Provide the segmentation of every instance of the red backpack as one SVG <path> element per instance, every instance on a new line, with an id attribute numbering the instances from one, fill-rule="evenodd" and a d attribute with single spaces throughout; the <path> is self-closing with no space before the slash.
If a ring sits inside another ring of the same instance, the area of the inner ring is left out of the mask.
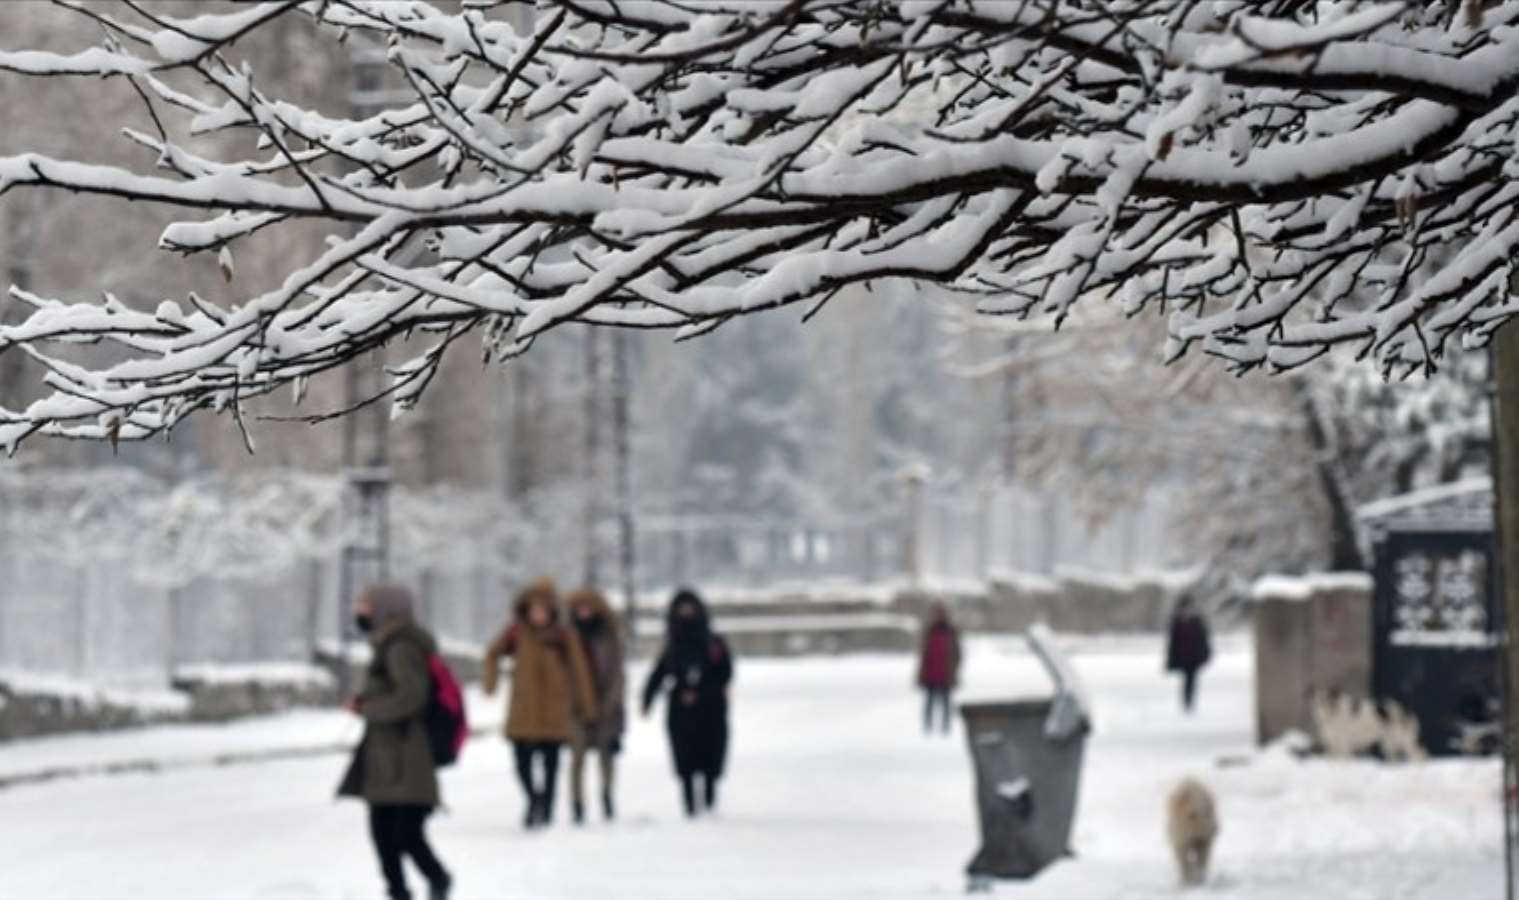
<path id="1" fill-rule="evenodd" d="M 439 653 L 433 653 L 428 658 L 431 686 L 430 696 L 423 716 L 428 740 L 436 767 L 445 767 L 457 762 L 469 733 L 462 690 L 459 682 Z"/>

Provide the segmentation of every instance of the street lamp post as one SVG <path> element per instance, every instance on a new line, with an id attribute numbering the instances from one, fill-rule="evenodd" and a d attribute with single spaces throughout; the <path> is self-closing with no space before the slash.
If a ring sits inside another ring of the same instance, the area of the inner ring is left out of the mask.
<path id="1" fill-rule="evenodd" d="M 923 579 L 922 541 L 923 496 L 924 488 L 930 474 L 928 466 L 922 463 L 912 463 L 900 471 L 899 477 L 905 485 L 907 496 L 906 522 L 904 532 L 904 563 L 907 570 L 910 588 L 916 590 L 922 587 Z"/>
<path id="2" fill-rule="evenodd" d="M 351 688 L 347 649 L 355 634 L 349 614 L 349 602 L 358 587 L 358 572 L 361 567 L 367 569 L 376 580 L 385 580 L 389 574 L 389 514 L 388 496 L 391 473 L 385 467 L 349 468 L 344 478 L 343 521 L 338 614 L 338 672 L 340 696 L 347 696 Z"/>

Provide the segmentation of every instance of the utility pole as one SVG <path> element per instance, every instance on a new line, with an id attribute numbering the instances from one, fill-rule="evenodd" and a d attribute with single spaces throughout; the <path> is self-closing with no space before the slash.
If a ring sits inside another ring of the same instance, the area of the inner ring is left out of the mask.
<path id="1" fill-rule="evenodd" d="M 1519 788 L 1515 775 L 1519 768 L 1519 704 L 1514 703 L 1514 690 L 1519 687 L 1519 654 L 1514 653 L 1516 625 L 1519 621 L 1519 327 L 1512 323 L 1500 327 L 1493 339 L 1491 359 L 1494 389 L 1492 415 L 1494 484 L 1497 542 L 1497 571 L 1502 593 L 1504 639 L 1502 649 L 1504 716 L 1504 775 L 1503 808 L 1505 827 L 1505 866 L 1508 898 L 1516 897 L 1515 875 L 1519 873 L 1519 855 L 1515 855 L 1519 834 L 1519 822 L 1516 817 Z M 1519 294 L 1519 284 L 1511 284 L 1511 294 Z"/>
<path id="2" fill-rule="evenodd" d="M 619 541 L 620 574 L 623 593 L 628 647 L 635 647 L 637 607 L 635 564 L 636 541 L 631 482 L 630 414 L 631 392 L 631 376 L 627 333 L 619 328 L 613 337 L 613 416 L 615 471 L 615 487 Z"/>
<path id="3" fill-rule="evenodd" d="M 368 578 L 383 580 L 389 576 L 388 455 L 388 417 L 383 404 L 377 403 L 344 416 L 343 452 L 344 486 L 337 614 L 339 697 L 346 697 L 351 691 L 351 674 L 347 659 L 347 646 L 356 637 L 349 610 L 361 581 L 361 568 L 368 570 Z M 389 100 L 383 89 L 383 75 L 387 63 L 385 49 L 356 36 L 350 40 L 350 65 L 352 76 L 350 115 L 357 122 L 377 114 Z M 376 350 L 368 366 L 356 360 L 345 367 L 345 407 L 351 408 L 384 388 L 383 352 Z"/>
<path id="4" fill-rule="evenodd" d="M 583 565 L 583 582 L 587 587 L 597 588 L 600 582 L 598 534 L 601 514 L 600 417 L 600 393 L 601 369 L 599 331 L 596 327 L 586 326 L 584 332 L 584 387 L 583 408 L 584 430 L 584 457 L 582 463 L 584 560 Z"/>
<path id="5" fill-rule="evenodd" d="M 1017 366 L 1011 362 L 1016 356 L 1019 338 L 1015 335 L 1007 338 L 1005 346 L 1009 363 L 1002 373 L 1000 388 L 1000 402 L 1001 410 L 999 434 L 1001 439 L 1000 480 L 1004 486 L 1011 485 L 1016 474 L 1017 453 L 1016 442 L 1016 420 L 1018 392 Z"/>
<path id="6" fill-rule="evenodd" d="M 905 468 L 900 476 L 907 488 L 906 519 L 903 537 L 904 563 L 910 586 L 914 591 L 923 586 L 923 541 L 922 536 L 924 489 L 929 473 L 925 464 L 914 463 Z"/>

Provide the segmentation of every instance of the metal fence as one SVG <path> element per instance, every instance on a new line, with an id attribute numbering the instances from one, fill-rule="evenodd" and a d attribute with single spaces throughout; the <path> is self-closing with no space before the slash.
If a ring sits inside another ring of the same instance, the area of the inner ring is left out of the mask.
<path id="1" fill-rule="evenodd" d="M 167 484 L 132 471 L 0 474 L 0 668 L 158 684 L 179 665 L 303 659 L 338 639 L 348 606 L 339 593 L 339 554 L 350 532 L 341 519 L 343 483 L 337 477 L 277 472 Z M 1116 573 L 1167 566 L 1166 508 L 1159 500 L 1117 514 L 1094 532 L 1058 498 L 1010 485 L 974 492 L 929 487 L 915 501 L 821 521 L 638 510 L 635 583 L 641 593 L 662 594 L 678 584 L 693 584 L 711 590 L 907 582 L 912 579 L 980 579 L 1002 571 L 1051 572 L 1063 565 Z M 571 484 L 517 504 L 458 490 L 392 491 L 389 576 L 416 588 L 425 618 L 443 638 L 477 645 L 503 625 L 516 587 L 542 574 L 573 585 L 584 573 L 588 539 L 596 541 L 606 582 L 615 582 L 615 541 L 609 525 L 588 536 L 581 497 Z"/>

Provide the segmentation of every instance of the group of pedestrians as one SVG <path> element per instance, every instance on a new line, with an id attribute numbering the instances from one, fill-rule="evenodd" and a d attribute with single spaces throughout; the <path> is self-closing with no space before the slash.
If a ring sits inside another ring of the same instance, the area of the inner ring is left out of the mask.
<path id="1" fill-rule="evenodd" d="M 562 599 L 552 580 L 540 579 L 523 588 L 512 605 L 510 620 L 485 650 L 482 688 L 488 697 L 496 692 L 502 658 L 512 658 L 510 694 L 504 728 L 524 795 L 524 826 L 535 831 L 553 822 L 560 756 L 568 744 L 571 815 L 578 825 L 587 819 L 586 767 L 593 756 L 599 773 L 601 816 L 609 822 L 615 818 L 616 761 L 625 732 L 625 651 L 622 624 L 602 593 L 583 587 Z M 413 619 L 411 592 L 393 585 L 368 588 L 354 604 L 354 625 L 368 637 L 372 652 L 361 689 L 347 704 L 365 723 L 364 735 L 339 786 L 339 796 L 360 798 L 368 804 L 371 836 L 391 900 L 410 900 L 402 861 L 409 857 L 427 881 L 429 900 L 448 900 L 454 880 L 430 846 L 425 829 L 427 818 L 442 804 L 436 768 L 451 761 L 446 711 L 440 712 L 439 688 L 453 683 L 432 636 Z M 666 640 L 640 695 L 644 715 L 666 694 L 667 728 L 683 808 L 689 817 L 715 809 L 728 746 L 728 705 L 734 664 L 727 642 L 713 630 L 707 608 L 695 591 L 682 589 L 669 607 Z"/>
<path id="2" fill-rule="evenodd" d="M 553 822 L 560 756 L 569 745 L 571 814 L 577 825 L 587 819 L 586 766 L 594 756 L 599 776 L 601 817 L 615 819 L 616 761 L 625 734 L 625 650 L 622 624 L 602 594 L 586 587 L 562 598 L 551 579 L 530 583 L 514 600 L 509 621 L 485 650 L 482 687 L 487 697 L 496 693 L 503 657 L 514 660 L 504 733 L 512 748 L 524 798 L 524 826 L 533 831 Z M 368 637 L 372 652 L 361 689 L 347 704 L 365 722 L 365 731 L 340 785 L 339 795 L 360 798 L 368 805 L 371 836 L 391 900 L 410 900 L 402 863 L 409 857 L 427 880 L 430 900 L 447 900 L 454 880 L 429 845 L 425 821 L 441 803 L 437 768 L 452 761 L 463 735 L 453 736 L 446 708 L 453 702 L 439 688 L 456 688 L 431 635 L 414 620 L 411 592 L 395 585 L 368 588 L 354 604 L 354 625 Z M 707 606 L 693 590 L 681 589 L 668 606 L 665 642 L 641 691 L 640 708 L 646 717 L 660 697 L 666 697 L 666 724 L 682 807 L 691 818 L 716 808 L 729 742 L 728 710 L 734 666 L 728 643 L 713 629 Z M 931 609 L 920 642 L 916 682 L 924 693 L 924 731 L 949 733 L 961 661 L 960 636 L 945 604 Z M 1208 629 L 1189 597 L 1180 601 L 1169 629 L 1166 668 L 1183 674 L 1183 708 L 1193 708 L 1197 673 L 1211 657 Z"/>
<path id="3" fill-rule="evenodd" d="M 593 671 L 579 612 L 572 608 L 570 625 L 562 620 L 558 595 L 552 582 L 545 579 L 531 584 L 515 599 L 512 619 L 486 650 L 482 676 L 486 697 L 496 694 L 501 657 L 513 657 L 512 682 L 504 728 L 505 738 L 511 743 L 525 800 L 524 827 L 531 829 L 549 825 L 553 818 L 561 750 L 568 743 L 572 749 L 572 793 L 576 823 L 584 821 L 583 758 L 596 740 L 602 763 L 604 814 L 612 816 L 613 743 L 621 740 L 621 697 L 602 690 L 600 686 L 621 682 L 622 651 L 615 624 L 604 623 L 608 649 L 597 655 L 609 665 L 606 671 Z M 592 591 L 579 591 L 574 596 L 584 604 Z"/>

